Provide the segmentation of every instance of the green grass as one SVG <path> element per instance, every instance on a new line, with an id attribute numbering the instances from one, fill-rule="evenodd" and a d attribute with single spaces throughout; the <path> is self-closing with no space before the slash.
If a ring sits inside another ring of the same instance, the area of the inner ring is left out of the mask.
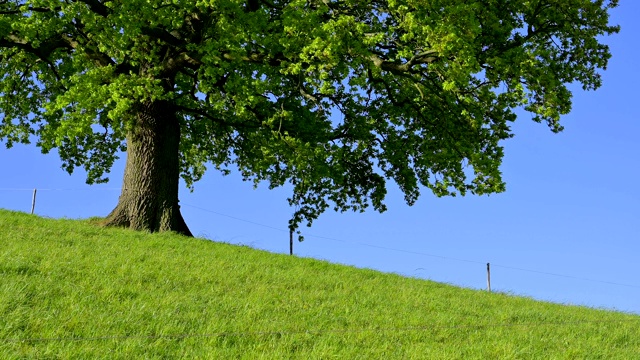
<path id="1" fill-rule="evenodd" d="M 459 288 L 453 286 L 308 259 L 270 253 L 249 248 L 166 234 L 153 234 L 97 227 L 89 220 L 56 220 L 0 210 L 0 359 L 42 358 L 51 359 L 128 359 L 137 358 L 160 359 L 192 358 L 213 359 L 640 359 L 640 316 L 536 301 L 525 298 Z"/>

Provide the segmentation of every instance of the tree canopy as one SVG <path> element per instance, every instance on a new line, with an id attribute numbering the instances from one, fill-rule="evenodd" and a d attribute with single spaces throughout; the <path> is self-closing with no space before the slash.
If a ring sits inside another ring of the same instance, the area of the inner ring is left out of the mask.
<path id="1" fill-rule="evenodd" d="M 294 191 L 288 202 L 297 209 L 289 227 L 315 219 L 330 206 L 340 211 L 373 208 L 383 212 L 388 179 L 396 182 L 410 205 L 426 187 L 438 196 L 493 193 L 505 190 L 500 170 L 503 154 L 501 141 L 512 136 L 510 124 L 516 117 L 514 110 L 522 107 L 556 132 L 561 130 L 560 117 L 571 110 L 570 84 L 579 82 L 586 91 L 601 86 L 600 74 L 611 55 L 601 36 L 617 32 L 619 27 L 610 25 L 608 11 L 618 3 L 614 0 L 148 0 L 0 0 L 0 138 L 9 147 L 35 139 L 44 152 L 57 148 L 67 172 L 81 166 L 87 170 L 89 183 L 103 182 L 120 151 L 129 151 L 125 179 L 151 158 L 176 159 L 175 172 L 170 169 L 168 177 L 180 176 L 192 187 L 210 165 L 226 173 L 237 167 L 245 179 L 278 187 L 290 182 Z M 134 190 L 152 195 L 159 191 L 174 192 L 174 185 L 157 183 Z M 132 225 L 133 207 L 121 224 L 153 230 L 172 230 L 176 226 Z M 156 149 L 139 157 L 145 161 L 136 162 L 131 149 L 157 148 L 168 153 L 161 156 Z M 144 175 L 124 184 L 133 184 L 158 175 Z"/>

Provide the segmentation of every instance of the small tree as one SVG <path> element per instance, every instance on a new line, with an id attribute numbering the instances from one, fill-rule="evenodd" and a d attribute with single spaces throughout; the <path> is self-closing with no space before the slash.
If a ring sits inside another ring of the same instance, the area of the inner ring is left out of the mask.
<path id="1" fill-rule="evenodd" d="M 609 24 L 608 10 L 618 5 L 616 0 L 341 0 L 4 0 L 0 2 L 0 110 L 2 114 L 0 137 L 9 148 L 16 142 L 28 143 L 34 136 L 44 152 L 57 148 L 67 172 L 81 165 L 87 170 L 89 183 L 103 182 L 120 150 L 128 153 L 119 203 L 107 218 L 106 224 L 155 231 L 171 230 L 190 235 L 178 206 L 178 187 L 180 175 L 191 188 L 210 165 L 225 173 L 236 166 L 246 180 L 266 181 L 274 188 L 290 182 L 294 191 L 288 202 L 297 208 L 289 227 L 314 219 L 331 205 L 337 210 L 363 210 L 370 205 L 383 212 L 387 178 L 395 180 L 411 205 L 425 186 L 439 196 L 470 193 L 480 194 L 504 191 L 499 165 L 504 154 L 500 141 L 512 136 L 509 123 L 515 120 L 513 109 L 523 107 L 555 132 L 562 130 L 558 119 L 572 107 L 567 83 L 580 82 L 584 89 L 595 89 L 602 83 L 598 71 L 605 68 L 611 53 L 599 37 L 619 31 Z"/>

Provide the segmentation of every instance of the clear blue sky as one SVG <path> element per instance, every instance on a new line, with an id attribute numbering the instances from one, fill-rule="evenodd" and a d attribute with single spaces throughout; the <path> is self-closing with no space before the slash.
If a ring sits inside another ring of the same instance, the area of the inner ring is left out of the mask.
<path id="1" fill-rule="evenodd" d="M 310 229 L 304 228 L 305 242 L 294 244 L 296 255 L 315 258 L 475 288 L 486 288 L 486 262 L 492 263 L 492 289 L 551 301 L 600 307 L 640 313 L 640 97 L 637 89 L 639 81 L 640 1 L 624 1 L 613 13 L 613 21 L 622 26 L 621 34 L 605 39 L 614 52 L 602 88 L 595 92 L 585 92 L 575 87 L 573 112 L 564 118 L 565 132 L 555 135 L 544 125 L 534 123 L 523 112 L 514 126 L 516 136 L 505 143 L 506 157 L 502 168 L 507 184 L 506 193 L 482 197 L 437 198 L 425 192 L 416 205 L 408 207 L 397 189 L 392 187 L 387 200 L 390 210 L 383 214 L 325 213 Z M 198 184 L 193 194 L 181 188 L 182 213 L 195 236 L 284 253 L 288 252 L 287 222 L 292 212 L 287 203 L 288 189 L 268 190 L 265 185 L 255 189 L 235 174 L 225 177 L 213 170 Z M 42 155 L 34 145 L 0 149 L 0 165 L 4 174 L 0 179 L 0 208 L 30 211 L 32 192 L 6 189 L 64 189 L 39 191 L 35 213 L 46 216 L 74 218 L 105 215 L 117 204 L 124 163 L 123 159 L 114 167 L 110 184 L 88 187 L 82 170 L 70 175 L 62 171 L 57 154 Z"/>

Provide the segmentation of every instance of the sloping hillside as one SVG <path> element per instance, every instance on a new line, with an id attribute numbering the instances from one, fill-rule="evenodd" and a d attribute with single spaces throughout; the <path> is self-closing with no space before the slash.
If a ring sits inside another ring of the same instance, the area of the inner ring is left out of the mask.
<path id="1" fill-rule="evenodd" d="M 304 359 L 640 359 L 640 316 L 534 301 L 530 299 L 458 288 L 443 284 L 333 264 L 327 262 L 269 253 L 248 248 L 167 234 L 152 234 L 98 227 L 89 220 L 53 220 L 0 209 L 0 359 L 36 358 L 109 358 Z"/>

